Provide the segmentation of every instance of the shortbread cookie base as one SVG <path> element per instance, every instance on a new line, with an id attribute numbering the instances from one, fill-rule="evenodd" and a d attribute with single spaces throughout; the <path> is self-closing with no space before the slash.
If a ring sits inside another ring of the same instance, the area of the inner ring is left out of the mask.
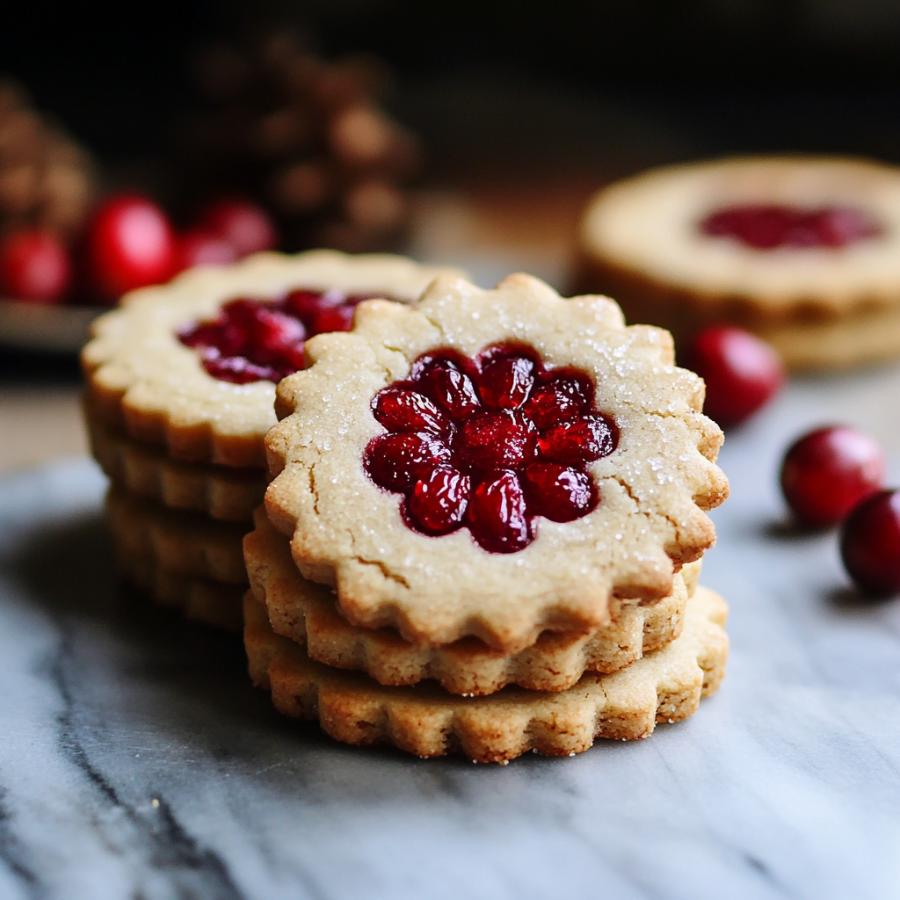
<path id="1" fill-rule="evenodd" d="M 290 537 L 293 560 L 304 577 L 334 587 L 341 612 L 351 623 L 369 629 L 392 627 L 411 643 L 441 645 L 472 636 L 507 654 L 531 646 L 543 630 L 590 631 L 608 625 L 613 599 L 656 600 L 671 593 L 674 575 L 682 564 L 698 559 L 714 541 L 715 531 L 706 512 L 728 496 L 727 478 L 714 463 L 722 440 L 721 430 L 701 413 L 705 385 L 695 374 L 675 367 L 670 334 L 644 325 L 626 328 L 618 305 L 604 297 L 561 298 L 550 286 L 520 273 L 506 278 L 495 290 L 485 291 L 461 279 L 437 279 L 414 307 L 374 300 L 360 305 L 352 333 L 319 335 L 306 344 L 310 367 L 283 380 L 278 387 L 278 415 L 286 417 L 265 436 L 272 479 L 266 494 L 266 512 L 279 531 Z M 588 465 L 602 499 L 585 517 L 564 524 L 541 519 L 537 538 L 521 553 L 488 554 L 462 529 L 435 539 L 413 532 L 404 522 L 398 497 L 375 486 L 360 463 L 371 440 L 384 431 L 371 412 L 372 398 L 386 385 L 408 377 L 412 363 L 424 353 L 447 345 L 470 357 L 497 341 L 523 342 L 535 348 L 549 367 L 573 366 L 586 372 L 597 383 L 597 406 L 618 424 L 618 445 L 612 453 Z"/>
<path id="2" fill-rule="evenodd" d="M 201 513 L 217 520 L 250 523 L 254 509 L 262 502 L 265 489 L 265 478 L 262 470 L 184 463 L 168 458 L 161 449 L 121 435 L 100 422 L 87 409 L 86 419 L 91 452 L 109 479 L 120 488 L 173 509 Z"/>
<path id="3" fill-rule="evenodd" d="M 667 323 L 680 318 L 725 321 L 762 327 L 831 319 L 900 307 L 900 259 L 896 236 L 900 231 L 900 168 L 862 159 L 794 156 L 736 158 L 655 169 L 601 189 L 588 206 L 579 231 L 580 290 L 609 291 L 638 320 Z M 813 248 L 758 251 L 728 239 L 713 239 L 699 231 L 696 223 L 712 210 L 735 203 L 785 203 L 802 207 L 817 207 L 827 204 L 857 206 L 873 211 L 885 228 L 883 236 L 834 250 Z"/>
<path id="4" fill-rule="evenodd" d="M 585 675 L 575 686 L 561 693 L 530 692 L 512 688 L 484 698 L 458 698 L 429 687 L 403 688 L 378 686 L 364 677 L 337 671 L 310 661 L 301 647 L 272 632 L 264 609 L 249 593 L 245 602 L 245 641 L 251 678 L 257 686 L 270 689 L 275 707 L 285 715 L 318 721 L 325 732 L 340 742 L 361 745 L 386 743 L 423 758 L 458 752 L 476 762 L 505 762 L 530 751 L 553 756 L 573 755 L 589 749 L 598 738 L 629 740 L 649 737 L 657 723 L 685 720 L 697 710 L 701 697 L 714 693 L 723 679 L 729 644 L 723 627 L 728 608 L 719 596 L 701 586 L 689 602 L 682 635 L 665 648 L 612 675 Z"/>
<path id="5" fill-rule="evenodd" d="M 215 521 L 198 516 L 165 509 L 134 497 L 113 487 L 107 494 L 106 511 L 115 542 L 121 553 L 131 558 L 151 558 L 159 569 L 182 576 L 207 579 L 237 585 L 246 585 L 247 581 L 241 546 L 244 530 L 241 526 Z"/>
<path id="6" fill-rule="evenodd" d="M 273 632 L 304 646 L 311 660 L 336 668 L 363 671 L 382 685 L 408 686 L 433 678 L 449 693 L 472 696 L 492 694 L 511 684 L 531 690 L 563 691 L 575 684 L 585 672 L 614 673 L 673 640 L 681 631 L 685 606 L 689 596 L 685 578 L 694 586 L 701 563 L 690 563 L 676 579 L 673 593 L 652 606 L 619 603 L 610 625 L 588 634 L 544 633 L 533 646 L 511 656 L 490 648 L 473 637 L 440 648 L 409 644 L 391 629 L 367 630 L 350 625 L 338 612 L 332 591 L 301 577 L 291 559 L 288 543 L 259 512 L 255 518 L 255 530 L 244 538 L 245 562 L 255 598 L 266 607 Z"/>
<path id="7" fill-rule="evenodd" d="M 204 369 L 197 352 L 179 342 L 178 333 L 195 322 L 215 317 L 224 302 L 240 297 L 275 298 L 292 288 L 333 289 L 382 295 L 399 301 L 413 301 L 436 275 L 449 270 L 421 266 L 403 257 L 384 255 L 349 255 L 331 251 L 313 251 L 292 256 L 273 253 L 257 254 L 229 267 L 198 267 L 179 276 L 166 285 L 143 288 L 124 297 L 119 308 L 97 319 L 92 330 L 93 337 L 81 354 L 91 404 L 104 421 L 141 441 L 165 445 L 167 455 L 190 462 L 208 462 L 237 467 L 262 467 L 265 463 L 263 437 L 274 422 L 275 384 L 265 381 L 237 385 L 211 377 Z"/>
<path id="8" fill-rule="evenodd" d="M 152 559 L 137 557 L 130 557 L 126 552 L 117 553 L 118 568 L 124 577 L 161 606 L 175 609 L 187 619 L 235 633 L 240 632 L 243 620 L 242 607 L 244 587 L 182 576 L 160 569 Z"/>

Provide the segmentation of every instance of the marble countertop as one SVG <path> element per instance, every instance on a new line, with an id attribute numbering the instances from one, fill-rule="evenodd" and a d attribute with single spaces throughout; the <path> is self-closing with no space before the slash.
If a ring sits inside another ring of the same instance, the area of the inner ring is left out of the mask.
<path id="1" fill-rule="evenodd" d="M 0 897 L 416 898 L 649 897 L 677 898 L 895 898 L 900 890 L 900 602 L 873 604 L 858 601 L 841 572 L 833 535 L 799 535 L 786 526 L 773 475 L 785 443 L 807 426 L 832 419 L 854 422 L 874 433 L 890 449 L 893 481 L 900 482 L 900 368 L 830 379 L 797 381 L 766 414 L 729 438 L 721 460 L 733 483 L 733 499 L 716 514 L 720 542 L 705 563 L 704 581 L 731 601 L 732 659 L 723 689 L 687 724 L 661 728 L 646 742 L 602 744 L 576 759 L 527 758 L 500 769 L 456 760 L 418 761 L 387 751 L 364 752 L 336 745 L 309 728 L 279 719 L 246 680 L 238 641 L 184 624 L 118 591 L 99 514 L 103 482 L 89 461 L 79 459 L 5 477 L 0 488 Z"/>

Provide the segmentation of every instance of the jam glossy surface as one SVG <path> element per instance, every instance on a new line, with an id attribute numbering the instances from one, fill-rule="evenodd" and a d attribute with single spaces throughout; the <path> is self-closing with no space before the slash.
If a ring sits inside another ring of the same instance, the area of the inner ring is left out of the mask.
<path id="1" fill-rule="evenodd" d="M 805 208 L 774 204 L 743 204 L 720 208 L 707 215 L 699 224 L 700 231 L 705 235 L 736 240 L 749 247 L 758 250 L 771 250 L 781 248 L 839 248 L 880 235 L 883 230 L 877 218 L 865 209 L 848 206 L 825 206 L 817 208 Z"/>
<path id="2" fill-rule="evenodd" d="M 218 316 L 212 320 L 194 324 L 180 332 L 178 336 L 181 342 L 197 351 L 207 372 L 219 380 L 240 384 L 263 380 L 275 382 L 304 367 L 304 344 L 307 339 L 319 333 L 350 330 L 355 306 L 374 295 L 352 295 L 336 290 L 321 291 L 296 289 L 277 300 L 237 298 L 223 305 Z"/>
<path id="3" fill-rule="evenodd" d="M 582 517 L 595 508 L 600 499 L 587 465 L 613 452 L 619 439 L 615 423 L 595 407 L 595 385 L 587 373 L 571 369 L 548 370 L 532 347 L 507 344 L 488 347 L 473 360 L 446 348 L 427 353 L 414 362 L 409 378 L 382 389 L 371 402 L 374 417 L 386 430 L 367 445 L 363 462 L 369 477 L 383 489 L 403 495 L 403 518 L 412 530 L 438 537 L 466 526 L 479 546 L 490 552 L 509 553 L 522 550 L 535 539 L 537 516 L 564 523 Z"/>

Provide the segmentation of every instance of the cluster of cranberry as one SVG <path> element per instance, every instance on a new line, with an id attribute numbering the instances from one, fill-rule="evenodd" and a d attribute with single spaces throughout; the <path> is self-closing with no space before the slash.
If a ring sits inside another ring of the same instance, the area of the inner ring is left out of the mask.
<path id="1" fill-rule="evenodd" d="M 191 227 L 178 233 L 163 209 L 146 196 L 130 193 L 111 196 L 97 208 L 77 242 L 77 255 L 55 234 L 35 229 L 10 233 L 0 241 L 0 297 L 32 303 L 52 304 L 66 301 L 113 302 L 129 290 L 167 281 L 177 273 L 198 264 L 224 264 L 254 252 L 275 248 L 277 241 L 276 229 L 267 213 L 252 202 L 236 199 L 216 200 L 200 211 Z"/>
<path id="2" fill-rule="evenodd" d="M 781 465 L 780 481 L 782 492 L 797 521 L 805 527 L 823 528 L 841 524 L 840 548 L 845 567 L 857 585 L 868 594 L 891 594 L 900 591 L 900 490 L 884 490 L 885 456 L 875 440 L 849 427 L 837 425 L 816 429 L 797 440 L 788 450 Z M 783 368 L 771 347 L 752 335 L 734 327 L 715 326 L 698 333 L 688 347 L 687 364 L 705 378 L 707 386 L 706 411 L 724 426 L 737 425 L 751 416 L 775 395 L 784 381 Z"/>

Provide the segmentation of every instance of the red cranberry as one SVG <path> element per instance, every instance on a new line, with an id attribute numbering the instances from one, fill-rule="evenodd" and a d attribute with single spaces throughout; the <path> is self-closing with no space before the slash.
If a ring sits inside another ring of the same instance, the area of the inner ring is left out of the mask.
<path id="1" fill-rule="evenodd" d="M 418 382 L 422 390 L 428 395 L 455 420 L 459 421 L 468 417 L 480 408 L 480 402 L 472 380 L 454 361 L 446 358 L 426 358 L 418 368 L 414 370 L 414 380 Z"/>
<path id="2" fill-rule="evenodd" d="M 271 218 L 261 207 L 249 201 L 238 199 L 226 199 L 212 203 L 203 210 L 198 218 L 199 224 L 210 232 L 218 235 L 231 245 L 237 256 L 242 257 L 252 253 L 274 249 L 277 245 L 277 234 Z"/>
<path id="3" fill-rule="evenodd" d="M 495 412 L 483 411 L 474 414 L 462 424 L 454 446 L 456 456 L 465 469 L 484 472 L 496 469 L 516 469 L 522 467 L 534 454 L 535 430 L 531 423 L 509 410 Z"/>
<path id="4" fill-rule="evenodd" d="M 516 409 L 522 406 L 529 395 L 534 384 L 535 363 L 531 360 L 517 355 L 499 358 L 489 363 L 482 371 L 479 381 L 479 393 L 482 402 L 487 409 Z"/>
<path id="5" fill-rule="evenodd" d="M 873 215 L 865 210 L 852 207 L 827 206 L 815 209 L 807 209 L 775 204 L 748 204 L 731 206 L 714 211 L 700 222 L 700 230 L 707 235 L 733 238 L 754 249 L 769 250 L 781 247 L 840 247 L 881 234 L 883 229 Z"/>
<path id="6" fill-rule="evenodd" d="M 237 257 L 234 248 L 225 239 L 211 232 L 196 229 L 182 234 L 178 240 L 178 270 L 184 270 L 203 265 L 209 266 L 224 265 L 233 262 Z"/>
<path id="7" fill-rule="evenodd" d="M 432 435 L 411 433 L 383 434 L 371 440 L 366 451 L 366 468 L 373 480 L 380 486 L 392 491 L 404 491 L 419 479 L 426 478 L 435 465 L 449 461 L 450 450 Z"/>
<path id="8" fill-rule="evenodd" d="M 388 387 L 378 393 L 373 403 L 375 418 L 391 432 L 432 432 L 438 434 L 446 434 L 450 426 L 448 418 L 430 399 L 412 389 L 399 387 Z"/>
<path id="9" fill-rule="evenodd" d="M 446 534 L 460 526 L 463 522 L 468 505 L 471 487 L 471 479 L 451 466 L 441 465 L 431 470 L 424 478 L 417 481 L 408 499 L 407 511 L 415 526 L 426 533 L 434 535 Z"/>
<path id="10" fill-rule="evenodd" d="M 106 299 L 112 300 L 133 289 L 166 281 L 174 272 L 177 260 L 176 245 L 171 226 L 164 212 L 149 199 L 138 195 L 126 194 L 111 198 L 99 207 L 90 223 L 87 239 L 88 260 L 94 285 Z"/>
<path id="11" fill-rule="evenodd" d="M 798 439 L 788 450 L 781 467 L 780 482 L 785 499 L 798 520 L 811 527 L 826 527 L 839 523 L 863 498 L 881 488 L 885 472 L 885 458 L 880 446 L 871 438 L 851 428 L 843 426 L 832 426 L 815 430 Z"/>
<path id="12" fill-rule="evenodd" d="M 354 312 L 354 306 L 345 304 L 337 306 L 320 308 L 312 318 L 311 323 L 311 330 L 317 334 L 322 333 L 348 331 L 352 328 Z"/>
<path id="13" fill-rule="evenodd" d="M 567 464 L 576 464 L 599 459 L 609 454 L 617 442 L 609 420 L 599 415 L 585 415 L 559 424 L 542 433 L 538 443 L 542 456 L 555 461 Z"/>
<path id="14" fill-rule="evenodd" d="M 533 539 L 530 520 L 527 514 L 524 494 L 516 474 L 507 471 L 499 473 L 495 477 L 480 483 L 473 493 L 468 508 L 468 523 L 473 536 L 480 546 L 492 552 L 503 553 L 515 552 L 524 549 Z"/>
<path id="15" fill-rule="evenodd" d="M 5 237 L 0 244 L 0 289 L 9 298 L 28 302 L 52 304 L 61 300 L 68 290 L 71 282 L 71 266 L 66 247 L 51 233 L 36 230 L 13 233 Z"/>
<path id="16" fill-rule="evenodd" d="M 539 429 L 545 429 L 562 421 L 573 418 L 588 407 L 593 401 L 593 386 L 587 379 L 571 375 L 559 375 L 548 380 L 546 384 L 534 391 L 526 406 L 526 411 Z"/>
<path id="17" fill-rule="evenodd" d="M 529 507 L 534 513 L 558 522 L 568 522 L 584 515 L 596 506 L 597 499 L 595 487 L 592 480 L 585 472 L 553 463 L 532 463 L 525 469 L 522 478 Z"/>
<path id="18" fill-rule="evenodd" d="M 778 356 L 768 344 L 747 332 L 731 326 L 710 326 L 697 334 L 688 349 L 686 364 L 706 381 L 706 398 L 705 411 L 723 427 L 740 424 L 760 409 L 778 392 L 784 381 L 784 369 Z"/>
<path id="19" fill-rule="evenodd" d="M 843 524 L 841 534 L 841 553 L 845 567 L 854 581 L 863 591 L 876 595 L 890 595 L 900 592 L 900 490 L 883 490 L 865 499 L 853 510 Z"/>
<path id="20" fill-rule="evenodd" d="M 430 535 L 442 535 L 464 524 L 481 547 L 492 552 L 517 552 L 535 539 L 535 518 L 541 516 L 563 523 L 587 514 L 598 505 L 598 493 L 585 465 L 613 451 L 618 441 L 616 425 L 593 408 L 594 384 L 584 371 L 567 370 L 547 372 L 535 351 L 510 345 L 488 347 L 474 361 L 448 350 L 423 355 L 412 367 L 411 381 L 398 381 L 377 393 L 372 405 L 374 416 L 389 432 L 371 440 L 364 456 L 364 467 L 375 484 L 406 496 L 402 506 L 408 526 Z M 546 427 L 540 435 L 536 420 Z"/>

